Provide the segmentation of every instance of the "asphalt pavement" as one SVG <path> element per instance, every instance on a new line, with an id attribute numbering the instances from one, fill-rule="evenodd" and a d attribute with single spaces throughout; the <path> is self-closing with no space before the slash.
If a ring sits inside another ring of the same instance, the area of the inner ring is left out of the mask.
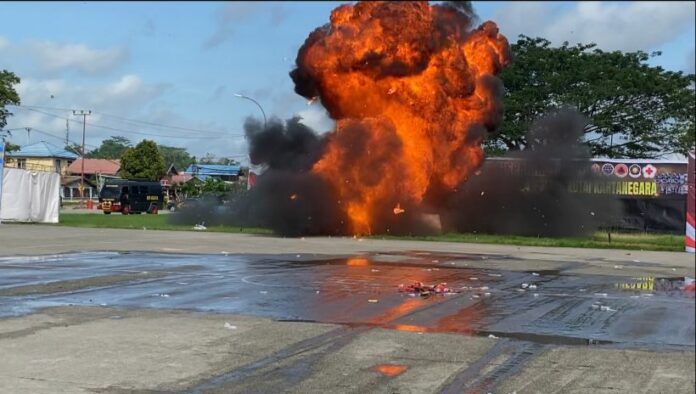
<path id="1" fill-rule="evenodd" d="M 292 239 L 244 235 L 140 230 L 85 229 L 31 225 L 0 225 L 0 392 L 34 393 L 77 392 L 137 393 L 147 392 L 292 393 L 381 393 L 694 392 L 694 293 L 684 283 L 695 276 L 693 254 L 650 252 L 330 238 Z M 449 292 L 425 295 L 404 290 L 415 281 L 431 284 L 446 283 Z"/>

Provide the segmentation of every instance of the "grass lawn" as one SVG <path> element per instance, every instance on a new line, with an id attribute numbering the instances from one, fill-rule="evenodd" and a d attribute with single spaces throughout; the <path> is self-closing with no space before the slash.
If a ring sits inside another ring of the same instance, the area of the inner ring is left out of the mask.
<path id="1" fill-rule="evenodd" d="M 64 226 L 77 227 L 100 228 L 146 229 L 151 230 L 193 231 L 193 225 L 177 225 L 168 223 L 169 215 L 150 215 L 146 214 L 136 215 L 129 215 L 113 214 L 109 215 L 99 214 L 89 214 L 61 213 L 59 225 Z M 255 228 L 246 228 L 242 229 L 232 226 L 206 226 L 209 232 L 247 233 L 254 234 L 271 234 L 270 230 Z"/>
<path id="2" fill-rule="evenodd" d="M 392 236 L 382 235 L 372 236 L 373 239 L 395 239 L 458 242 L 558 247 L 603 248 L 641 250 L 670 251 L 684 251 L 684 235 L 656 234 L 642 234 L 612 233 L 610 243 L 606 232 L 598 232 L 590 237 L 535 237 L 453 233 L 429 236 Z M 77 227 L 102 228 L 114 228 L 160 230 L 193 231 L 193 225 L 176 225 L 168 223 L 169 215 L 125 215 L 81 214 L 61 213 L 59 225 Z M 206 231 L 213 232 L 264 234 L 271 234 L 271 230 L 258 228 L 247 228 L 241 229 L 235 226 L 208 226 Z"/>
<path id="3" fill-rule="evenodd" d="M 626 233 L 612 233 L 610 243 L 606 232 L 596 232 L 592 236 L 584 237 L 541 237 L 498 235 L 462 233 L 453 233 L 429 236 L 414 236 L 410 237 L 398 236 L 376 236 L 372 238 L 391 239 L 404 239 L 437 241 L 516 245 L 535 246 L 559 247 L 599 248 L 641 250 L 668 251 L 684 251 L 684 235 L 660 234 Z"/>

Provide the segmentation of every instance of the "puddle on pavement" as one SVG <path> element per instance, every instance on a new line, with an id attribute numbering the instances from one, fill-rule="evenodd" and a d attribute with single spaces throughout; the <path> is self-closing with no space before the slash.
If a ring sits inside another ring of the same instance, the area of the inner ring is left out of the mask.
<path id="1" fill-rule="evenodd" d="M 282 320 L 323 322 L 381 327 L 412 332 L 440 332 L 501 337 L 544 344 L 548 343 L 574 345 L 626 344 L 632 346 L 694 347 L 694 293 L 681 291 L 677 278 L 636 278 L 629 280 L 606 276 L 562 275 L 557 271 L 537 271 L 521 272 L 475 269 L 450 265 L 449 261 L 476 260 L 486 256 L 454 255 L 416 252 L 400 254 L 409 258 L 402 262 L 392 257 L 389 262 L 375 260 L 371 254 L 349 258 L 308 261 L 306 256 L 248 255 L 198 255 L 143 253 L 82 253 L 37 257 L 1 258 L 0 266 L 0 316 L 22 315 L 43 307 L 66 305 L 112 306 L 126 308 L 163 308 L 257 315 Z M 416 282 L 431 284 L 443 283 L 460 293 L 451 295 L 434 294 L 428 297 L 398 292 L 398 285 Z M 132 276 L 146 279 L 123 280 Z M 71 283 L 70 287 L 60 286 L 61 282 Z"/>

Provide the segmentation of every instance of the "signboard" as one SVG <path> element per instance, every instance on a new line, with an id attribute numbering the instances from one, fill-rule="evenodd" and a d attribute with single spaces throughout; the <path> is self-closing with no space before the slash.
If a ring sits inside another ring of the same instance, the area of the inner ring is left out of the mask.
<path id="1" fill-rule="evenodd" d="M 634 197 L 654 197 L 675 195 L 686 195 L 688 191 L 687 182 L 687 167 L 685 162 L 673 161 L 664 161 L 636 160 L 626 159 L 622 160 L 598 159 L 592 159 L 591 170 L 600 178 L 593 181 L 582 181 L 572 182 L 569 186 L 571 192 L 594 194 L 613 194 Z"/>
<path id="2" fill-rule="evenodd" d="M 588 194 L 611 194 L 628 197 L 650 198 L 666 196 L 685 197 L 688 191 L 687 182 L 687 161 L 648 160 L 642 159 L 591 159 L 589 166 L 585 161 L 578 162 L 577 180 L 568 182 L 568 188 L 570 192 Z M 531 163 L 516 158 L 490 158 L 486 161 L 495 167 L 503 169 L 509 175 L 526 177 L 535 188 L 542 190 L 544 184 L 536 185 L 537 180 L 541 181 L 549 175 L 557 173 L 562 163 L 558 160 L 550 159 L 542 162 L 538 161 Z M 595 176 L 591 178 L 583 176 L 591 171 Z"/>
<path id="3" fill-rule="evenodd" d="M 687 180 L 687 160 L 621 159 L 562 160 L 537 158 L 530 160 L 514 157 L 488 158 L 480 172 L 489 171 L 502 179 L 507 176 L 522 182 L 524 188 L 520 190 L 532 194 L 543 193 L 551 187 L 565 186 L 570 194 L 577 194 L 580 200 L 587 197 L 591 200 L 615 197 L 621 205 L 621 213 L 606 219 L 615 228 L 629 230 L 683 232 L 686 218 L 688 185 Z M 691 197 L 688 201 L 693 201 L 695 197 Z"/>
<path id="4" fill-rule="evenodd" d="M 0 218 L 2 217 L 1 213 L 2 209 L 2 189 L 3 184 L 4 162 L 4 153 L 5 145 L 4 141 L 0 141 Z"/>

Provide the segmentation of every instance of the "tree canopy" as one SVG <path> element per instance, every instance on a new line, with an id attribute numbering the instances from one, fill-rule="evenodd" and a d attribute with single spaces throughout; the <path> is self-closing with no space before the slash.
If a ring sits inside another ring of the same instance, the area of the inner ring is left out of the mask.
<path id="1" fill-rule="evenodd" d="M 10 142 L 6 142 L 5 145 L 5 152 L 7 152 L 7 153 L 20 150 L 20 146 L 12 143 Z"/>
<path id="2" fill-rule="evenodd" d="M 179 170 L 182 170 L 186 168 L 191 164 L 194 163 L 194 159 L 186 150 L 186 148 L 182 148 L 174 147 L 163 145 L 158 145 L 159 151 L 163 158 L 166 167 L 172 164 Z"/>
<path id="3" fill-rule="evenodd" d="M 221 157 L 219 158 L 211 153 L 206 153 L 203 157 L 198 160 L 198 164 L 208 164 L 231 165 L 238 165 L 239 161 L 231 158 Z"/>
<path id="4" fill-rule="evenodd" d="M 79 144 L 73 142 L 69 142 L 64 148 L 65 150 L 73 153 L 79 156 L 82 156 L 82 146 Z M 88 154 L 84 155 L 87 157 L 93 157 Z"/>
<path id="5" fill-rule="evenodd" d="M 99 147 L 89 152 L 86 156 L 91 158 L 115 160 L 120 159 L 124 152 L 132 145 L 130 140 L 128 138 L 120 136 L 111 136 L 110 138 L 103 140 Z"/>
<path id="6" fill-rule="evenodd" d="M 562 108 L 574 108 L 588 118 L 584 139 L 590 146 L 594 156 L 649 158 L 655 158 L 671 153 L 685 153 L 694 146 L 695 76 L 648 65 L 647 60 L 661 53 L 602 51 L 592 44 L 570 46 L 567 42 L 559 47 L 553 47 L 547 39 L 522 36 L 512 46 L 513 62 L 499 74 L 505 86 L 505 119 L 497 133 L 490 136 L 486 144 L 487 151 L 494 152 L 524 149 L 528 144 L 525 136 L 531 124 L 543 114 Z"/>
<path id="7" fill-rule="evenodd" d="M 7 105 L 20 105 L 20 98 L 14 88 L 15 85 L 19 84 L 20 78 L 13 73 L 3 69 L 0 73 L 0 130 L 6 125 L 6 117 L 13 115 L 4 107 Z"/>
<path id="8" fill-rule="evenodd" d="M 157 145 L 154 141 L 144 140 L 132 148 L 128 148 L 121 157 L 121 175 L 127 179 L 144 179 L 156 181 L 160 180 L 164 175 L 166 170 L 163 158 L 158 149 Z"/>

